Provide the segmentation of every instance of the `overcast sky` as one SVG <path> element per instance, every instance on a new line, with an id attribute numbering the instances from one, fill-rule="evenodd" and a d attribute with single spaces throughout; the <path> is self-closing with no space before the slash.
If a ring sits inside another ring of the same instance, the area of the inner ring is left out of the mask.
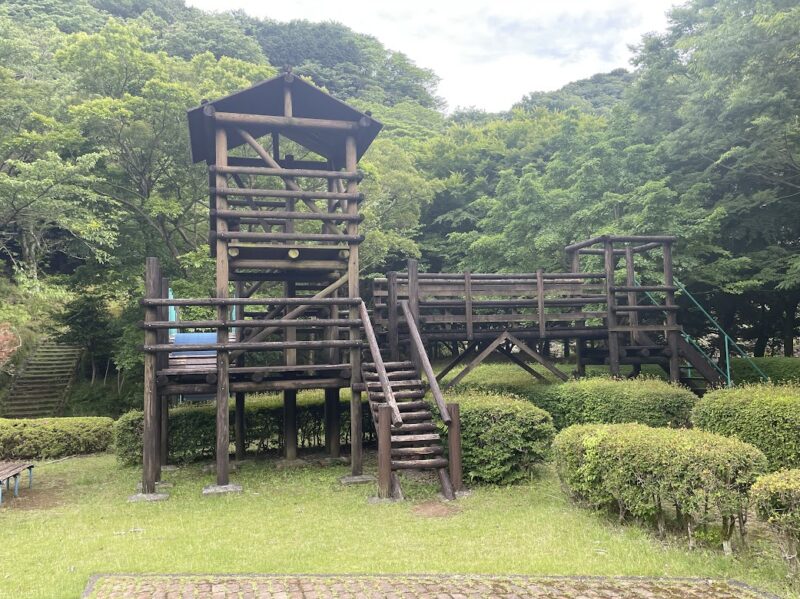
<path id="1" fill-rule="evenodd" d="M 643 33 L 665 29 L 667 23 L 665 12 L 676 0 L 407 0 L 401 2 L 381 2 L 377 0 L 291 0 L 287 2 L 266 2 L 262 0 L 188 0 L 188 4 L 207 10 L 243 9 L 249 15 L 282 21 L 305 19 L 316 21 L 336 20 L 359 32 L 375 36 L 390 49 L 404 52 L 419 65 L 433 69 L 441 78 L 439 94 L 446 99 L 449 109 L 473 106 L 491 111 L 506 110 L 528 92 L 554 90 L 571 81 L 616 68 L 629 66 L 629 45 L 638 43 Z"/>

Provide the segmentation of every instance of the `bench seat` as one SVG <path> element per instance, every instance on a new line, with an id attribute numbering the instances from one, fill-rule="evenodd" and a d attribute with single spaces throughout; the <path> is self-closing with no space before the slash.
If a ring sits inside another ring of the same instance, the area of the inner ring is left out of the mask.
<path id="1" fill-rule="evenodd" d="M 32 487 L 33 472 L 34 464 L 29 462 L 0 462 L 0 504 L 2 504 L 3 496 L 3 483 L 5 483 L 6 489 L 9 490 L 11 479 L 14 479 L 14 495 L 16 498 L 19 494 L 19 475 L 27 469 L 29 477 L 29 488 Z"/>

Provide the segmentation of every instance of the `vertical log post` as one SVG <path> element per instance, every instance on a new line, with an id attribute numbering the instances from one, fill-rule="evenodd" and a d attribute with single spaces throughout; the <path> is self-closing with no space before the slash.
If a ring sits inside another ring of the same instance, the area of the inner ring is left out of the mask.
<path id="1" fill-rule="evenodd" d="M 607 316 L 608 340 L 609 364 L 611 375 L 617 378 L 620 374 L 620 363 L 619 340 L 618 334 L 615 330 L 617 326 L 615 293 L 613 289 L 614 285 L 614 278 L 615 266 L 613 248 L 613 242 L 609 239 L 604 239 L 604 260 L 606 280 Z"/>
<path id="2" fill-rule="evenodd" d="M 235 458 L 238 462 L 244 460 L 246 452 L 245 407 L 245 392 L 235 392 L 235 428 L 234 432 L 235 442 Z M 235 285 L 235 293 L 236 297 L 248 297 L 243 282 L 237 281 Z M 235 319 L 244 320 L 245 316 L 244 311 L 244 306 L 235 306 Z M 242 327 L 236 327 L 236 340 L 241 342 L 243 334 Z M 244 353 L 236 358 L 236 365 L 240 367 L 244 367 Z"/>
<path id="3" fill-rule="evenodd" d="M 465 296 L 465 314 L 467 338 L 471 342 L 474 336 L 473 317 L 472 294 L 472 280 L 470 271 L 465 271 L 464 274 Z"/>
<path id="4" fill-rule="evenodd" d="M 388 341 L 390 352 L 390 359 L 394 361 L 399 361 L 398 309 L 397 271 L 388 272 L 387 279 L 387 325 Z"/>
<path id="5" fill-rule="evenodd" d="M 217 352 L 216 428 L 216 473 L 217 485 L 224 486 L 229 484 L 229 454 L 230 444 L 229 421 L 229 353 L 221 350 Z M 229 296 L 229 271 L 227 241 L 217 236 L 216 241 L 216 297 L 226 300 Z M 223 125 L 217 123 L 215 139 L 216 166 L 227 166 L 228 149 L 227 134 Z M 217 343 L 228 344 L 228 327 L 223 325 L 217 329 Z M 225 323 L 229 315 L 229 306 L 220 304 L 217 308 L 217 319 Z M 216 210 L 226 210 L 228 206 L 226 195 L 216 194 Z M 224 189 L 227 183 L 225 175 L 218 172 L 216 176 L 216 188 Z M 216 232 L 227 232 L 227 223 L 224 219 L 216 218 Z"/>
<path id="6" fill-rule="evenodd" d="M 586 375 L 585 364 L 583 360 L 585 345 L 583 338 L 579 336 L 576 340 L 575 354 L 576 358 L 576 376 L 581 377 Z M 568 253 L 571 272 L 576 274 L 580 272 L 580 256 L 578 251 L 572 251 Z M 585 321 L 581 319 L 576 322 L 576 327 L 580 329 L 584 329 Z M 582 295 L 584 286 L 580 285 L 578 295 Z"/>
<path id="7" fill-rule="evenodd" d="M 351 420 L 351 471 L 354 476 L 361 475 L 363 471 L 362 420 L 361 392 L 355 390 L 355 386 L 361 382 L 361 353 L 359 347 L 353 347 L 350 351 L 351 385 L 351 400 L 350 404 Z M 348 261 L 348 298 L 360 298 L 359 281 L 359 243 L 350 243 Z M 357 151 L 356 138 L 352 135 L 347 136 L 345 146 L 345 171 L 352 172 L 357 169 Z M 348 215 L 358 215 L 358 204 L 357 200 L 352 199 L 345 202 Z M 358 326 L 351 326 L 349 330 L 349 340 L 354 341 L 360 341 L 361 335 Z M 347 223 L 347 235 L 358 236 L 358 223 L 354 220 Z M 355 320 L 359 318 L 359 307 L 352 304 L 349 308 L 349 320 Z M 348 193 L 357 193 L 357 181 L 350 179 L 347 183 L 346 189 Z"/>
<path id="8" fill-rule="evenodd" d="M 284 400 L 284 443 L 285 457 L 288 461 L 297 459 L 298 441 L 296 400 L 297 402 L 297 389 L 288 389 L 283 392 Z M 294 367 L 297 363 L 297 349 L 284 349 L 285 365 Z M 296 297 L 295 282 L 285 282 L 284 287 L 284 296 L 289 297 Z M 286 327 L 285 332 L 285 341 L 292 342 L 297 341 L 296 327 Z M 286 228 L 290 229 L 291 221 L 287 220 Z"/>
<path id="9" fill-rule="evenodd" d="M 677 329 L 677 314 L 675 310 L 668 310 L 666 319 L 668 327 L 667 336 L 668 347 L 670 351 L 669 362 L 669 376 L 671 382 L 676 383 L 680 381 L 679 337 L 679 333 Z M 664 242 L 663 247 L 664 277 L 665 286 L 670 287 L 674 287 L 674 276 L 673 267 L 672 246 L 671 242 Z M 672 307 L 676 306 L 675 298 L 675 294 L 673 290 L 666 290 L 665 306 Z"/>
<path id="10" fill-rule="evenodd" d="M 143 445 L 143 469 L 142 492 L 146 494 L 155 493 L 155 486 L 159 476 L 160 468 L 158 454 L 158 409 L 156 376 L 157 366 L 157 353 L 149 352 L 144 355 L 144 402 Z M 160 271 L 158 259 L 154 257 L 148 257 L 146 261 L 145 278 L 145 297 L 151 299 L 160 297 Z M 158 308 L 148 305 L 145 310 L 145 322 L 158 321 Z M 152 345 L 157 343 L 157 333 L 155 329 L 145 329 L 145 345 Z"/>
<path id="11" fill-rule="evenodd" d="M 537 281 L 537 299 L 539 335 L 542 340 L 546 339 L 546 327 L 545 304 L 544 306 L 545 298 L 544 289 L 543 270 L 539 268 L 536 273 Z"/>
<path id="12" fill-rule="evenodd" d="M 632 287 L 636 284 L 634 264 L 634 258 L 633 247 L 630 245 L 626 245 L 625 250 L 626 272 L 626 286 Z M 631 345 L 638 345 L 639 334 L 638 334 L 639 316 L 637 312 L 629 312 L 629 324 L 631 328 L 630 337 Z M 634 291 L 627 291 L 627 301 L 629 306 L 635 306 L 638 302 L 638 294 Z"/>
<path id="13" fill-rule="evenodd" d="M 381 498 L 389 498 L 391 494 L 391 409 L 389 405 L 385 404 L 381 404 L 378 409 L 378 428 L 377 432 L 378 440 L 378 496 Z"/>
<path id="14" fill-rule="evenodd" d="M 449 467 L 449 473 L 452 486 L 455 493 L 463 489 L 463 475 L 462 458 L 461 435 L 460 410 L 458 403 L 449 403 L 447 406 L 451 420 L 448 426 L 448 445 Z"/>

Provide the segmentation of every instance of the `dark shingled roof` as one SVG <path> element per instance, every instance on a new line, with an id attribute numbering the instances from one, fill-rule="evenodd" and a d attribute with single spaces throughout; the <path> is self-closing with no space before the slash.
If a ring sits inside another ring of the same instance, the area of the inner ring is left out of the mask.
<path id="1" fill-rule="evenodd" d="M 208 103 L 218 112 L 283 116 L 283 90 L 287 80 L 291 80 L 293 117 L 356 121 L 368 115 L 353 108 L 298 77 L 281 75 L 256 84 L 251 87 Z M 347 132 L 335 130 L 315 130 L 292 128 L 281 131 L 282 135 L 331 160 L 338 167 L 344 166 L 344 149 Z M 208 163 L 213 163 L 213 139 L 208 139 L 202 105 L 188 110 L 192 161 L 196 163 L 204 160 Z M 382 128 L 381 123 L 369 117 L 371 124 L 367 127 L 360 127 L 356 133 L 357 155 L 359 160 Z M 246 143 L 238 134 L 231 132 L 228 137 L 230 149 Z M 270 128 L 264 125 L 247 129 L 257 138 L 270 132 Z"/>

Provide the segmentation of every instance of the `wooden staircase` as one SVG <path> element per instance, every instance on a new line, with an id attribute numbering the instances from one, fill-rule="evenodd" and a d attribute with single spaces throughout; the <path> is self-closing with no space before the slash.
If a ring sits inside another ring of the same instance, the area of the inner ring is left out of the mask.
<path id="1" fill-rule="evenodd" d="M 388 380 L 402 419 L 402 424 L 391 428 L 391 438 L 392 495 L 396 498 L 403 497 L 396 471 L 403 470 L 436 470 L 442 484 L 443 496 L 452 500 L 454 496 L 448 472 L 448 459 L 444 457 L 444 447 L 434 420 L 434 415 L 424 398 L 426 393 L 425 385 L 414 363 L 409 361 L 384 362 Z M 368 396 L 369 404 L 376 430 L 378 426 L 378 413 L 381 405 L 386 405 L 385 397 L 374 362 L 363 362 L 361 371 L 363 383 Z"/>
<path id="2" fill-rule="evenodd" d="M 2 408 L 4 418 L 30 418 L 56 416 L 62 412 L 67 395 L 73 381 L 82 351 L 80 347 L 55 343 L 51 341 L 45 341 L 39 345 L 14 378 Z"/>

